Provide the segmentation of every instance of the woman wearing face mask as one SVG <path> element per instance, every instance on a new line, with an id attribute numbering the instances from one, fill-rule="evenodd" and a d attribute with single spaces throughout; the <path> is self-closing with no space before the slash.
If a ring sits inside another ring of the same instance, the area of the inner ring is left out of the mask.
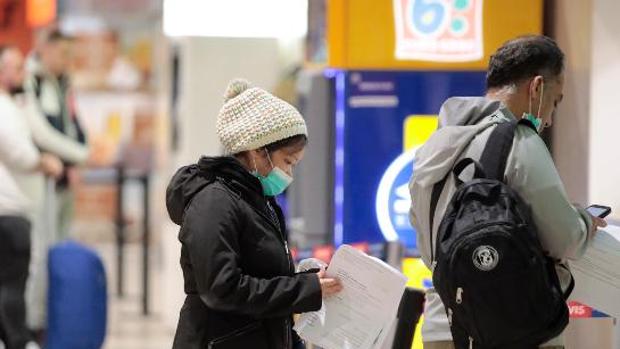
<path id="1" fill-rule="evenodd" d="M 185 281 L 186 300 L 181 312 L 173 348 L 184 349 L 222 348 L 287 349 L 305 347 L 292 329 L 292 314 L 320 310 L 323 298 L 341 291 L 340 281 L 325 277 L 324 272 L 295 274 L 288 246 L 283 214 L 273 197 L 283 192 L 293 179 L 293 168 L 302 160 L 307 139 L 307 132 L 304 120 L 295 108 L 260 88 L 252 87 L 245 80 L 234 80 L 228 87 L 225 103 L 218 116 L 217 133 L 229 156 L 217 157 L 204 157 L 196 164 L 181 168 L 172 179 L 167 191 L 167 206 L 171 219 L 180 226 L 179 239 L 182 244 L 181 264 Z"/>

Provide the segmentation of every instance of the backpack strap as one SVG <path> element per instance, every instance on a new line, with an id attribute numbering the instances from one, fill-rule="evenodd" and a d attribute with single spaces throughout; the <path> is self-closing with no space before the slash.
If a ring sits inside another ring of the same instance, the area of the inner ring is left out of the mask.
<path id="1" fill-rule="evenodd" d="M 514 137 L 514 133 L 518 122 L 510 121 L 500 123 L 497 125 L 490 135 L 482 154 L 480 162 L 488 179 L 495 179 L 503 182 L 506 163 L 511 150 Z"/>
<path id="2" fill-rule="evenodd" d="M 565 292 L 562 288 L 556 271 L 555 270 L 555 263 L 552 263 L 554 269 L 553 272 L 555 273 L 557 282 L 557 286 L 560 292 L 562 293 L 564 300 L 568 301 L 568 299 L 572 293 L 574 289 L 575 285 L 575 281 L 571 271 L 570 270 L 565 264 L 558 264 L 561 268 L 565 269 L 570 277 L 570 279 L 569 284 Z"/>
<path id="3" fill-rule="evenodd" d="M 433 235 L 434 219 L 436 208 L 441 194 L 448 178 L 451 172 L 449 172 L 442 180 L 434 185 L 432 190 L 431 197 L 429 215 L 430 239 L 430 243 L 431 263 L 433 264 L 435 263 L 434 250 L 434 239 Z"/>
<path id="4" fill-rule="evenodd" d="M 473 178 L 489 178 L 481 164 L 475 160 L 471 158 L 464 158 L 459 161 L 454 167 L 452 171 L 454 175 L 455 179 L 459 186 L 464 182 L 459 178 L 463 171 L 471 165 L 473 165 L 475 170 Z"/>
<path id="5" fill-rule="evenodd" d="M 514 138 L 514 134 L 518 125 L 524 125 L 532 129 L 537 132 L 530 120 L 522 119 L 518 121 L 509 121 L 499 123 L 493 131 L 490 136 L 480 159 L 480 163 L 487 177 L 491 179 L 496 179 L 503 182 L 504 178 L 505 169 L 508 157 L 511 151 Z"/>

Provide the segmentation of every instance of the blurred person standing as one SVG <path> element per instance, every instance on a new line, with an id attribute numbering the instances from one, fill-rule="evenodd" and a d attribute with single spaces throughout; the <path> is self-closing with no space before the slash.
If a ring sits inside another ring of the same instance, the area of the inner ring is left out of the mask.
<path id="1" fill-rule="evenodd" d="M 24 76 L 22 54 L 16 47 L 0 47 L 0 117 L 3 121 L 0 125 L 0 242 L 0 315 L 0 338 L 7 349 L 39 348 L 31 339 L 26 324 L 25 291 L 30 259 L 30 208 L 29 201 L 18 186 L 16 178 L 32 172 L 39 171 L 56 178 L 62 174 L 63 166 L 60 160 L 52 155 L 39 153 L 31 138 L 29 127 L 23 110 L 12 96 L 21 90 Z"/>
<path id="2" fill-rule="evenodd" d="M 25 85 L 26 94 L 33 102 L 39 112 L 39 116 L 46 119 L 51 126 L 64 135 L 67 141 L 63 145 L 62 149 L 53 149 L 54 153 L 64 160 L 65 172 L 58 181 L 56 187 L 58 202 L 58 229 L 57 234 L 60 239 L 68 237 L 73 216 L 73 202 L 72 185 L 76 179 L 75 167 L 86 160 L 88 151 L 86 136 L 78 119 L 75 106 L 75 101 L 68 73 L 70 63 L 72 39 L 56 28 L 43 33 L 35 50 L 28 60 L 27 69 L 28 76 Z"/>
<path id="3" fill-rule="evenodd" d="M 33 209 L 33 252 L 31 266 L 32 275 L 27 288 L 28 310 L 28 324 L 36 332 L 42 334 L 46 326 L 47 274 L 47 250 L 56 242 L 68 237 L 73 214 L 73 201 L 72 186 L 76 179 L 74 165 L 85 163 L 89 155 L 89 150 L 84 133 L 76 116 L 69 80 L 67 73 L 70 58 L 71 40 L 55 29 L 43 31 L 33 52 L 27 62 L 27 78 L 24 85 L 25 91 L 24 107 L 33 139 L 38 148 L 59 157 L 65 165 L 65 170 L 59 180 L 51 185 L 41 175 L 35 174 L 22 177 L 19 183 L 32 202 L 36 205 Z M 53 202 L 57 203 L 54 208 L 46 207 L 46 203 Z"/>

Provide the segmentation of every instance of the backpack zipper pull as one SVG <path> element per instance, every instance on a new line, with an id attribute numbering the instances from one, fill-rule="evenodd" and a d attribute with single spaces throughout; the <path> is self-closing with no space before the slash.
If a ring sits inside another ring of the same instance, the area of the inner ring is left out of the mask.
<path id="1" fill-rule="evenodd" d="M 463 289 L 460 287 L 457 288 L 456 297 L 456 302 L 457 304 L 461 304 L 462 303 L 462 299 Z"/>
<path id="2" fill-rule="evenodd" d="M 448 316 L 449 326 L 452 327 L 452 322 L 453 312 L 451 308 L 448 308 Z"/>
<path id="3" fill-rule="evenodd" d="M 469 340 L 469 349 L 473 349 L 473 344 L 474 340 L 470 335 Z"/>
<path id="4" fill-rule="evenodd" d="M 437 261 L 432 261 L 431 266 L 431 270 L 433 273 L 437 265 Z"/>

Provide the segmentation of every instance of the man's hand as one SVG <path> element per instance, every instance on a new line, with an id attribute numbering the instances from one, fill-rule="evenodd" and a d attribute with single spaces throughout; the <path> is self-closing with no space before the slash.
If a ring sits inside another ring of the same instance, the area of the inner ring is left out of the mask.
<path id="1" fill-rule="evenodd" d="M 40 157 L 39 168 L 44 174 L 53 178 L 59 178 L 63 174 L 64 166 L 59 158 L 51 154 L 46 153 L 42 153 Z"/>
<path id="2" fill-rule="evenodd" d="M 595 235 L 599 228 L 602 228 L 607 226 L 607 225 L 606 221 L 602 218 L 596 216 L 590 215 L 592 223 L 592 225 L 590 235 L 592 237 Z"/>

